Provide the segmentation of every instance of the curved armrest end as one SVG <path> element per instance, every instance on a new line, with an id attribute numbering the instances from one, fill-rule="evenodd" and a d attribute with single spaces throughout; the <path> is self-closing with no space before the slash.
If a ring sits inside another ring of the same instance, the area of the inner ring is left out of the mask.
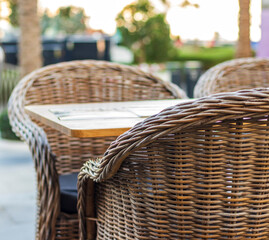
<path id="1" fill-rule="evenodd" d="M 164 82 L 168 84 L 166 85 L 169 90 L 174 94 L 175 97 L 176 95 L 176 98 L 181 99 L 187 99 L 189 98 L 183 89 L 182 89 L 177 85 L 173 83 L 169 82 Z"/>
<path id="2" fill-rule="evenodd" d="M 94 165 L 95 160 L 89 160 L 91 161 L 86 162 L 82 168 L 78 176 L 78 182 L 77 186 L 78 190 L 78 200 L 77 207 L 78 211 L 79 227 L 80 239 L 95 239 L 95 231 L 96 225 L 95 221 L 89 220 L 90 219 L 94 219 L 95 217 L 95 196 L 94 183 L 90 175 L 94 175 L 93 171 L 91 168 L 92 165 Z"/>
<path id="3" fill-rule="evenodd" d="M 78 181 L 83 181 L 83 179 L 91 178 L 92 180 L 96 181 L 98 178 L 103 169 L 102 164 L 103 161 L 101 160 L 104 158 L 98 158 L 96 159 L 92 159 L 84 163 L 84 164 L 80 171 L 78 179 L 80 180 Z"/>

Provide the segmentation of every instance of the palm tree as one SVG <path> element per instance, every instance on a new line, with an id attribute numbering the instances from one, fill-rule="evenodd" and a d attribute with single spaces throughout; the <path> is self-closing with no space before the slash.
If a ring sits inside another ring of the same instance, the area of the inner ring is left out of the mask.
<path id="1" fill-rule="evenodd" d="M 19 43 L 19 61 L 21 68 L 22 74 L 23 76 L 42 66 L 42 62 L 41 51 L 42 47 L 41 42 L 40 27 L 39 20 L 37 12 L 37 0 L 18 0 L 19 19 L 20 31 L 21 31 Z"/>
<path id="2" fill-rule="evenodd" d="M 239 0 L 239 9 L 240 7 L 239 14 L 239 33 L 236 51 L 235 57 L 237 58 L 250 57 L 252 56 L 250 41 L 250 0 Z"/>

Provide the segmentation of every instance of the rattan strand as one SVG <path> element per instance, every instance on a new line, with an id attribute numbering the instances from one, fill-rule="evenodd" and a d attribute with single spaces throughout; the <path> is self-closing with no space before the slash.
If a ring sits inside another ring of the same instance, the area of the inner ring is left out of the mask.
<path id="1" fill-rule="evenodd" d="M 91 178 L 98 182 L 96 185 L 97 233 L 97 240 L 125 239 L 269 239 L 269 183 L 269 89 L 257 89 L 228 93 L 223 93 L 214 95 L 171 107 L 137 125 L 116 139 L 108 149 L 101 159 L 87 161 L 81 171 L 79 177 L 79 210 L 81 223 L 84 224 L 81 239 L 85 239 L 87 233 L 86 220 L 83 214 L 84 209 L 87 204 L 81 197 L 85 191 L 85 183 Z"/>
<path id="2" fill-rule="evenodd" d="M 221 63 L 211 68 L 202 75 L 199 79 L 194 89 L 194 97 L 197 98 L 217 93 L 224 92 L 229 92 L 241 90 L 245 89 L 249 89 L 263 87 L 269 87 L 269 59 L 259 58 L 242 58 L 228 61 Z"/>
<path id="3" fill-rule="evenodd" d="M 34 160 L 37 175 L 38 191 L 38 219 L 36 239 L 48 240 L 49 239 L 78 239 L 78 220 L 77 215 L 67 216 L 63 217 L 60 211 L 58 175 L 67 173 L 78 172 L 84 162 L 90 158 L 101 156 L 115 138 L 113 137 L 101 138 L 89 138 L 81 139 L 68 137 L 30 118 L 24 111 L 24 106 L 32 104 L 54 104 L 120 101 L 183 98 L 186 96 L 184 92 L 174 85 L 163 81 L 152 75 L 144 72 L 136 68 L 108 62 L 91 60 L 85 60 L 83 61 L 74 61 L 52 65 L 37 70 L 23 78 L 15 88 L 9 101 L 9 117 L 14 132 L 28 143 Z"/>

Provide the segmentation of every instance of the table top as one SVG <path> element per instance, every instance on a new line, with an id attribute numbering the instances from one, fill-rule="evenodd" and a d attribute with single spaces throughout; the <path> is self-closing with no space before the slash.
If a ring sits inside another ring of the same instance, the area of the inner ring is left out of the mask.
<path id="1" fill-rule="evenodd" d="M 141 101 L 119 102 L 69 104 L 43 105 L 31 105 L 25 106 L 25 111 L 33 118 L 69 136 L 82 138 L 87 137 L 95 137 L 118 136 L 128 130 L 137 123 L 150 116 L 159 112 L 165 108 L 191 100 L 187 99 L 173 99 L 171 100 L 159 100 Z"/>

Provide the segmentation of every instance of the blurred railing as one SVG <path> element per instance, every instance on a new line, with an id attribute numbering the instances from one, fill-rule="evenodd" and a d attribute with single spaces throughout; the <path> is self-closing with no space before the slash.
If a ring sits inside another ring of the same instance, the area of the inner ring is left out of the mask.
<path id="1" fill-rule="evenodd" d="M 13 89 L 18 82 L 20 78 L 20 71 L 18 66 L 13 65 L 5 63 L 4 62 L 2 66 L 0 66 L 0 113 L 7 105 L 8 100 Z"/>

